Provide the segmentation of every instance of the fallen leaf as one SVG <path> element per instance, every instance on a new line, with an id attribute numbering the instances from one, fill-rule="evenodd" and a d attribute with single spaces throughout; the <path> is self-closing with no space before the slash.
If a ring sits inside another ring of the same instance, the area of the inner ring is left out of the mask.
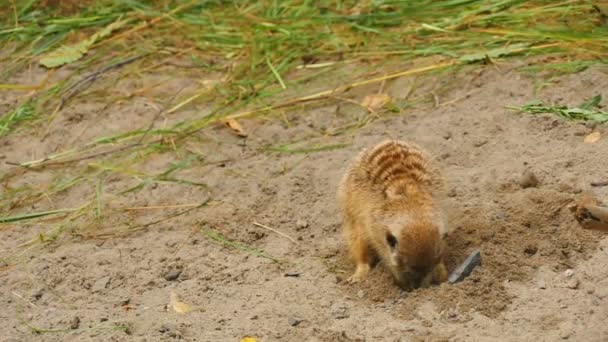
<path id="1" fill-rule="evenodd" d="M 490 50 L 482 52 L 465 55 L 462 56 L 458 59 L 463 62 L 470 63 L 484 60 L 487 58 L 496 58 L 504 56 L 522 52 L 528 48 L 527 44 L 513 44 L 513 45 L 506 47 L 497 48 Z"/>
<path id="2" fill-rule="evenodd" d="M 257 342 L 257 340 L 255 338 L 251 337 L 245 337 L 241 339 L 241 342 Z"/>
<path id="3" fill-rule="evenodd" d="M 223 122 L 223 123 L 239 136 L 244 137 L 248 136 L 247 135 L 247 134 L 243 128 L 240 124 L 240 123 L 233 119 L 229 119 L 224 121 Z"/>
<path id="4" fill-rule="evenodd" d="M 596 131 L 589 134 L 584 138 L 584 143 L 591 144 L 597 142 L 601 137 L 601 133 Z"/>
<path id="5" fill-rule="evenodd" d="M 119 18 L 118 20 L 108 25 L 87 39 L 78 43 L 71 45 L 63 45 L 53 51 L 50 52 L 40 59 L 40 63 L 47 68 L 54 68 L 69 63 L 73 62 L 79 59 L 87 53 L 90 47 L 98 41 L 110 35 L 110 34 L 126 25 L 131 20 L 122 20 Z"/>
<path id="6" fill-rule="evenodd" d="M 382 93 L 378 93 L 378 94 L 367 95 L 363 100 L 361 103 L 362 106 L 368 108 L 368 110 L 373 111 L 374 111 L 381 108 L 387 104 L 391 99 L 387 94 Z"/>
<path id="7" fill-rule="evenodd" d="M 172 291 L 171 290 L 170 298 L 170 302 L 175 312 L 182 314 L 192 311 L 192 307 L 189 305 L 183 302 L 179 301 L 179 299 L 176 293 Z"/>

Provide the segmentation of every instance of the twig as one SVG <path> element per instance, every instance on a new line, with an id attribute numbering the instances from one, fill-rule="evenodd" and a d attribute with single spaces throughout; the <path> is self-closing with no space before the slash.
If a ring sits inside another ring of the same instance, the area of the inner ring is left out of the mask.
<path id="1" fill-rule="evenodd" d="M 170 215 L 160 219 L 135 226 L 128 229 L 128 232 L 132 232 L 141 230 L 149 227 L 156 224 L 166 221 L 185 214 L 202 207 L 206 205 L 210 201 L 210 197 L 206 199 L 195 207 Z M 102 233 L 89 235 L 92 237 L 102 238 L 108 236 L 115 235 L 110 232 L 106 233 Z M 103 230 L 107 230 L 112 227 L 110 227 Z"/>
<path id="2" fill-rule="evenodd" d="M 198 203 L 194 203 L 196 204 L 183 204 L 177 205 L 157 206 L 153 206 L 133 207 L 126 208 L 123 210 L 138 210 L 159 209 L 171 209 L 175 208 L 192 207 L 201 205 Z"/>
<path id="3" fill-rule="evenodd" d="M 157 112 L 148 126 L 148 127 L 144 133 L 139 140 L 137 144 L 142 143 L 145 138 L 149 133 L 152 129 L 155 123 L 161 115 L 167 111 L 166 107 Z M 184 88 L 185 87 L 182 87 L 172 96 L 168 103 L 170 103 L 174 101 L 174 100 L 177 96 Z"/>
<path id="4" fill-rule="evenodd" d="M 96 81 L 98 77 L 109 71 L 113 70 L 134 62 L 150 54 L 151 53 L 140 54 L 142 55 L 133 56 L 105 67 L 97 71 L 90 74 L 68 87 L 65 91 L 66 95 L 61 97 L 59 106 L 57 110 L 61 110 L 70 99 L 90 86 Z"/>
<path id="5" fill-rule="evenodd" d="M 26 302 L 32 306 L 33 307 L 37 309 L 39 309 L 39 307 L 30 301 L 26 299 L 22 296 L 14 291 L 12 291 L 12 294 L 18 298 Z"/>
<path id="6" fill-rule="evenodd" d="M 431 92 L 432 98 L 433 96 L 434 104 L 434 108 L 438 108 L 440 105 L 439 99 L 436 93 L 435 92 Z"/>
<path id="7" fill-rule="evenodd" d="M 253 225 L 269 230 L 274 232 L 287 238 L 294 243 L 297 243 L 295 239 L 294 239 L 288 235 L 277 230 L 259 223 L 255 222 L 253 222 Z"/>
<path id="8" fill-rule="evenodd" d="M 306 96 L 285 101 L 272 106 L 268 106 L 248 111 L 232 114 L 223 118 L 225 119 L 237 119 L 250 116 L 254 114 L 271 111 L 280 108 L 291 106 L 299 103 L 315 101 L 321 100 L 353 88 L 384 81 L 396 78 L 440 69 L 457 64 L 455 61 L 451 61 L 443 63 L 436 64 L 429 66 L 407 70 L 371 79 L 357 82 L 337 87 L 337 88 L 319 92 Z"/>
<path id="9" fill-rule="evenodd" d="M 475 91 L 471 91 L 466 94 L 462 96 L 446 102 L 441 103 L 440 106 L 444 106 L 448 105 L 453 104 L 460 101 L 468 98 L 473 94 L 479 91 L 477 90 L 473 90 Z"/>
<path id="10" fill-rule="evenodd" d="M 111 154 L 125 150 L 143 145 L 139 143 L 131 144 L 106 151 L 95 153 L 90 155 L 68 160 L 62 161 L 46 162 L 53 159 L 48 156 L 41 159 L 24 163 L 19 163 L 7 161 L 5 163 L 9 165 L 16 166 L 20 166 L 25 168 L 29 168 L 41 166 L 53 166 L 72 163 L 90 159 L 106 155 Z"/>

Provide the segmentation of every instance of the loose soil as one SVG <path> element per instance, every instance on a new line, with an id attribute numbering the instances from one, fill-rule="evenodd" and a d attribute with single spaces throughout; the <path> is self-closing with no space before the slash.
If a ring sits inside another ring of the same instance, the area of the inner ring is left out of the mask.
<path id="1" fill-rule="evenodd" d="M 180 178 L 207 184 L 207 188 L 171 183 L 148 184 L 141 191 L 118 196 L 119 191 L 138 184 L 133 178 L 109 178 L 104 189 L 107 203 L 132 207 L 208 202 L 206 206 L 124 235 L 95 233 L 130 218 L 135 225 L 154 221 L 181 210 L 136 210 L 118 214 L 90 227 L 72 227 L 52 243 L 21 246 L 49 226 L 0 225 L 0 250 L 6 261 L 0 264 L 1 341 L 237 341 L 248 335 L 263 341 L 549 341 L 564 339 L 576 341 L 608 341 L 608 241 L 599 233 L 581 230 L 565 206 L 585 191 L 608 200 L 608 187 L 591 188 L 590 182 L 608 178 L 607 138 L 590 145 L 583 142 L 584 136 L 596 130 L 607 136 L 606 126 L 564 121 L 549 115 L 531 116 L 504 108 L 536 99 L 573 106 L 598 93 L 608 98 L 608 78 L 605 70 L 597 68 L 548 80 L 517 73 L 515 64 L 474 68 L 418 78 L 413 92 L 411 77 L 388 82 L 384 87 L 393 99 L 430 94 L 428 103 L 396 114 L 384 114 L 366 126 L 337 135 L 321 135 L 368 116 L 364 109 L 351 103 L 332 104 L 275 117 L 239 121 L 250 134 L 245 139 L 218 125 L 198 132 L 198 144 L 188 143 L 187 149 L 203 157 L 201 162 L 179 173 Z M 464 282 L 408 292 L 399 291 L 380 264 L 363 284 L 349 285 L 344 281 L 353 270 L 342 242 L 334 191 L 348 161 L 363 148 L 390 137 L 416 142 L 435 156 L 448 182 L 447 205 L 451 232 L 448 238 L 448 269 L 453 270 L 472 250 L 481 249 L 483 263 Z M 109 104 L 94 101 L 68 106 L 50 126 L 45 137 L 19 132 L 0 139 L 0 161 L 26 161 L 85 143 L 95 138 L 145 126 L 158 112 L 145 101 L 130 100 Z M 95 194 L 95 189 L 77 186 L 36 203 L 18 203 L 21 213 L 77 206 Z M 61 173 L 70 175 L 70 169 L 49 168 L 17 173 L 0 187 L 3 192 L 25 184 L 35 188 L 46 186 Z M 266 148 L 296 141 L 303 147 L 347 144 L 341 148 L 311 153 L 280 153 Z M 138 171 L 158 173 L 180 159 L 174 154 L 166 153 L 150 156 Z M 209 238 L 209 231 L 264 253 L 281 263 Z M 171 291 L 197 310 L 178 315 L 170 306 Z M 203 108 L 181 111 L 165 118 L 163 125 L 208 111 Z M 540 180 L 536 186 L 522 187 L 521 178 L 529 170 Z M 348 95 L 358 99 L 378 91 L 377 87 L 353 90 Z M 194 86 L 196 80 L 180 77 L 166 87 Z M 295 241 L 255 225 L 254 221 L 291 236 Z M 15 100 L 5 93 L 0 99 L 4 109 Z M 136 85 L 146 80 L 124 80 L 116 87 Z M 38 76 L 21 75 L 23 83 L 34 84 Z"/>

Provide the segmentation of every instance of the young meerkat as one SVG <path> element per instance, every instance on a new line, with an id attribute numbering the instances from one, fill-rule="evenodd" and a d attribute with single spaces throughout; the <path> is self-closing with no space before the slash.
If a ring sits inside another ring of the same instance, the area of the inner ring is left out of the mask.
<path id="1" fill-rule="evenodd" d="M 445 220 L 438 197 L 443 183 L 426 152 L 416 145 L 396 140 L 387 140 L 363 151 L 352 162 L 340 184 L 337 196 L 343 217 L 344 234 L 352 258 L 356 265 L 355 273 L 347 280 L 352 283 L 358 282 L 366 278 L 374 262 L 379 258 L 391 272 L 397 284 L 403 288 L 428 287 L 431 282 L 438 283 L 445 281 L 448 275 L 443 260 L 443 238 L 447 232 Z"/>

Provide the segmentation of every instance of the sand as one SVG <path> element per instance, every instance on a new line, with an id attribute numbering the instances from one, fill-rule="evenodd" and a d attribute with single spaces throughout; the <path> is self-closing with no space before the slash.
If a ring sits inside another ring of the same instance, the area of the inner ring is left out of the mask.
<path id="1" fill-rule="evenodd" d="M 434 101 L 394 114 L 381 116 L 365 127 L 337 135 L 320 135 L 367 115 L 364 109 L 349 103 L 319 105 L 308 110 L 287 113 L 288 123 L 279 117 L 240 120 L 249 135 L 245 139 L 218 125 L 197 132 L 198 143 L 188 142 L 188 148 L 204 157 L 178 176 L 202 183 L 207 187 L 159 183 L 121 197 L 115 193 L 138 183 L 129 177 L 114 177 L 106 180 L 107 201 L 115 206 L 145 206 L 209 202 L 201 208 L 123 236 L 96 236 L 99 227 L 70 227 L 53 242 L 25 247 L 19 246 L 49 228 L 43 225 L 0 225 L 0 282 L 0 319 L 3 325 L 0 341 L 237 341 L 248 335 L 266 341 L 608 341 L 608 241 L 605 234 L 581 230 L 565 206 L 586 191 L 608 201 L 608 187 L 590 187 L 591 182 L 608 178 L 608 138 L 587 145 L 583 137 L 595 130 L 608 137 L 606 126 L 566 121 L 550 115 L 532 116 L 504 108 L 537 99 L 573 106 L 598 93 L 608 98 L 608 78 L 605 70 L 594 68 L 576 74 L 552 78 L 549 86 L 539 87 L 540 77 L 521 74 L 515 69 L 520 63 L 473 68 L 420 78 L 412 97 L 440 87 L 449 87 Z M 399 291 L 380 264 L 362 284 L 351 285 L 344 282 L 353 270 L 343 245 L 335 196 L 336 186 L 349 160 L 360 150 L 388 137 L 414 141 L 435 156 L 445 175 L 449 191 L 446 200 L 451 231 L 448 240 L 448 266 L 451 271 L 474 249 L 481 249 L 482 263 L 464 282 L 408 292 Z M 26 161 L 107 135 L 145 126 L 157 112 L 147 101 L 128 100 L 108 105 L 98 101 L 79 102 L 67 107 L 48 129 L 48 136 L 31 135 L 25 130 L 0 139 L 0 161 Z M 95 188 L 77 186 L 36 203 L 17 203 L 18 213 L 76 206 L 95 194 Z M 25 184 L 37 189 L 46 186 L 62 172 L 69 176 L 74 169 L 50 168 L 24 172 L 5 164 L 2 169 L 15 175 L 0 187 L 0 192 Z M 139 225 L 182 210 L 140 210 L 103 217 L 102 228 L 128 219 Z M 301 146 L 347 144 L 342 148 L 304 154 L 271 152 L 265 147 L 305 139 Z M 178 153 L 160 153 L 149 157 L 138 169 L 155 175 L 181 159 Z M 207 230 L 266 253 L 282 263 L 222 244 L 204 234 Z M 409 94 L 410 78 L 386 83 L 387 92 L 396 100 Z M 172 290 L 194 310 L 184 314 L 174 312 L 170 300 Z M 208 111 L 203 108 L 182 110 L 164 119 L 169 123 Z M 372 87 L 350 93 L 355 99 L 378 90 Z M 534 174 L 539 184 L 521 181 L 525 172 Z M 14 102 L 10 94 L 0 96 L 3 109 Z M 295 241 L 252 223 L 256 222 L 280 231 Z M 183 85 L 195 81 L 178 75 Z M 32 327 L 54 331 L 34 333 Z M 146 80 L 131 80 L 134 87 Z"/>

